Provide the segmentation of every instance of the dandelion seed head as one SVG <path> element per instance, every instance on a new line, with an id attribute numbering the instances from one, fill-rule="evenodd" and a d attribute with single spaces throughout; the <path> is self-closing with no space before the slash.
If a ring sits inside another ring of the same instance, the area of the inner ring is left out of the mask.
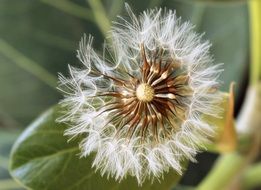
<path id="1" fill-rule="evenodd" d="M 220 111 L 217 105 L 221 97 L 216 89 L 219 85 L 218 77 L 222 71 L 219 64 L 213 65 L 213 59 L 209 52 L 210 43 L 202 40 L 202 36 L 193 31 L 193 26 L 188 22 L 182 23 L 180 18 L 176 18 L 176 13 L 170 10 L 154 9 L 142 12 L 137 18 L 127 4 L 126 6 L 129 18 L 119 17 L 119 21 L 115 22 L 110 32 L 111 44 L 104 43 L 103 55 L 97 54 L 92 47 L 93 37 L 84 35 L 76 55 L 85 68 L 81 69 L 69 67 L 70 77 L 59 76 L 60 83 L 59 88 L 66 97 L 60 102 L 65 111 L 62 117 L 57 120 L 61 122 L 65 122 L 70 126 L 64 133 L 72 138 L 81 135 L 86 135 L 80 145 L 82 156 L 88 156 L 92 151 L 96 153 L 92 166 L 102 174 L 120 181 L 128 176 L 135 176 L 140 185 L 147 179 L 162 178 L 164 173 L 172 169 L 182 175 L 182 160 L 187 159 L 194 161 L 200 145 L 208 140 L 208 137 L 215 133 L 215 128 L 202 120 L 202 113 L 217 117 Z"/>

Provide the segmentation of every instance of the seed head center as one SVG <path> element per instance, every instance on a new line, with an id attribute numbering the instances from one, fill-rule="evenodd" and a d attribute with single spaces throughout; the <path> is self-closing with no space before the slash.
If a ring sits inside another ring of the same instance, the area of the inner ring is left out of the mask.
<path id="1" fill-rule="evenodd" d="M 139 84 L 136 90 L 136 95 L 138 99 L 139 100 L 145 102 L 149 102 L 153 100 L 154 94 L 154 89 L 149 85 L 145 83 L 140 83 L 142 84 Z"/>

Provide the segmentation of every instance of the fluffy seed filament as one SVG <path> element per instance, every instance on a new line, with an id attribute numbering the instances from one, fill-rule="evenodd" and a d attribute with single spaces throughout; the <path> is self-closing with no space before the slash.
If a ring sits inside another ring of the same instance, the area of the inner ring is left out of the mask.
<path id="1" fill-rule="evenodd" d="M 119 16 L 119 21 L 115 22 L 110 33 L 110 43 L 105 42 L 102 54 L 97 53 L 92 47 L 93 37 L 84 35 L 80 42 L 77 54 L 82 66 L 78 68 L 69 66 L 70 77 L 59 75 L 60 83 L 59 87 L 66 97 L 60 102 L 65 111 L 58 121 L 69 125 L 64 134 L 72 137 L 79 136 L 81 140 L 80 147 L 82 156 L 86 156 L 96 152 L 92 165 L 104 175 L 120 180 L 130 175 L 135 177 L 140 185 L 147 179 L 161 178 L 165 172 L 172 168 L 181 175 L 183 167 L 182 162 L 187 159 L 195 161 L 195 156 L 199 149 L 215 132 L 215 127 L 202 119 L 204 114 L 217 117 L 221 111 L 218 106 L 222 98 L 216 90 L 220 83 L 218 79 L 223 69 L 219 64 L 215 65 L 209 51 L 211 44 L 203 40 L 201 35 L 193 31 L 193 26 L 188 22 L 182 23 L 173 10 L 153 9 L 142 12 L 139 16 L 135 16 L 130 7 L 126 3 L 126 10 L 129 20 Z"/>

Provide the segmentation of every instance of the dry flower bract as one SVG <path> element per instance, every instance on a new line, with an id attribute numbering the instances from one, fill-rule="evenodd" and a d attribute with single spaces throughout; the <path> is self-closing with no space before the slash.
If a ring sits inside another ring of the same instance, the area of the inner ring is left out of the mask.
<path id="1" fill-rule="evenodd" d="M 154 9 L 145 11 L 137 18 L 130 9 L 126 4 L 129 19 L 119 17 L 119 21 L 114 24 L 109 36 L 111 43 L 105 43 L 102 55 L 97 54 L 91 47 L 93 39 L 84 35 L 81 41 L 77 56 L 82 64 L 82 68 L 76 68 L 69 66 L 70 78 L 59 74 L 60 84 L 59 88 L 66 97 L 60 102 L 66 112 L 58 121 L 68 123 L 70 127 L 64 133 L 72 137 L 81 136 L 85 137 L 80 144 L 82 156 L 86 156 L 93 152 L 97 153 L 92 165 L 102 173 L 119 180 L 123 179 L 128 175 L 135 176 L 141 185 L 146 179 L 162 178 L 163 173 L 172 169 L 181 174 L 182 170 L 181 161 L 185 159 L 193 160 L 199 146 L 207 140 L 209 136 L 214 134 L 214 127 L 201 120 L 201 115 L 205 114 L 217 117 L 219 110 L 216 103 L 221 99 L 219 93 L 215 90 L 218 86 L 218 77 L 222 70 L 219 65 L 213 65 L 213 60 L 209 53 L 210 44 L 202 41 L 201 36 L 195 33 L 191 24 L 187 22 L 181 24 L 181 19 L 176 17 L 175 12 L 170 10 Z"/>

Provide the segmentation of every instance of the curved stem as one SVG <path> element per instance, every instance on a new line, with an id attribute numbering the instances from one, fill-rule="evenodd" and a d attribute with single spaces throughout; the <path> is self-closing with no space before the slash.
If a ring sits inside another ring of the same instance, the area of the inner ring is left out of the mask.
<path id="1" fill-rule="evenodd" d="M 260 21 L 261 15 L 261 0 L 249 0 L 249 8 L 251 23 L 251 63 L 250 76 L 251 81 L 249 89 L 253 89 L 254 96 L 247 95 L 246 100 L 252 99 L 254 103 L 244 106 L 238 119 L 238 125 L 242 125 L 246 126 L 247 130 L 244 134 L 251 137 L 251 145 L 247 153 L 242 155 L 236 152 L 231 153 L 226 155 L 221 155 L 216 164 L 209 174 L 199 185 L 197 189 L 200 190 L 209 190 L 207 189 L 215 190 L 224 189 L 228 187 L 234 180 L 236 176 L 242 176 L 245 170 L 247 165 L 252 162 L 259 152 L 260 136 L 259 132 L 260 120 L 258 115 L 260 111 L 259 105 L 260 103 L 259 99 L 260 95 L 259 85 L 261 77 L 261 25 Z M 245 175 L 245 184 L 250 185 L 255 184 L 256 181 L 252 179 L 254 174 L 255 175 L 259 174 L 260 170 L 256 170 L 248 171 Z"/>
<path id="2" fill-rule="evenodd" d="M 204 180 L 197 188 L 197 190 L 210 190 L 208 189 L 215 190 L 220 190 L 229 185 L 231 179 L 241 170 L 243 165 L 245 161 L 244 157 L 237 153 L 229 153 L 231 154 L 227 154 L 220 157 L 214 166 L 214 167 Z"/>
<path id="3" fill-rule="evenodd" d="M 252 189 L 260 185 L 261 187 L 261 163 L 259 163 L 254 165 L 253 165 L 248 168 L 243 176 L 243 180 L 242 181 L 244 189 Z"/>

